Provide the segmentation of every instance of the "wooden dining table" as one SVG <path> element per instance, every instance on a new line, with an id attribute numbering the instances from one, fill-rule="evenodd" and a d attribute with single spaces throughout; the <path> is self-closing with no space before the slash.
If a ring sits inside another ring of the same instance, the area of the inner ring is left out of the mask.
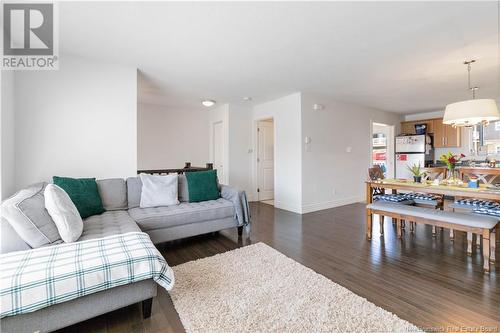
<path id="1" fill-rule="evenodd" d="M 429 181 L 422 183 L 416 183 L 409 180 L 395 179 L 384 179 L 382 180 L 366 181 L 366 199 L 367 203 L 373 203 L 373 189 L 388 189 L 396 191 L 407 191 L 430 194 L 449 196 L 456 198 L 472 198 L 496 201 L 500 202 L 500 190 L 490 189 L 484 184 L 480 184 L 479 188 L 469 188 L 466 183 L 460 186 L 456 185 L 434 185 Z"/>

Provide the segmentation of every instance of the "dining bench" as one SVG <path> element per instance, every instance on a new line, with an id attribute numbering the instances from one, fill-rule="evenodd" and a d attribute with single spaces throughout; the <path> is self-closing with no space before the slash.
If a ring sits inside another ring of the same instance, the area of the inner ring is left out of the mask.
<path id="1" fill-rule="evenodd" d="M 424 224 L 478 234 L 483 236 L 483 269 L 488 274 L 490 270 L 490 261 L 495 262 L 495 228 L 499 221 L 494 217 L 475 214 L 454 212 L 404 205 L 399 205 L 394 203 L 378 201 L 367 205 L 366 210 L 367 215 L 366 224 L 366 236 L 369 241 L 372 237 L 372 228 L 373 214 L 391 217 L 396 220 L 398 238 L 402 237 L 401 221 L 408 221 L 420 224 Z M 468 243 L 468 253 L 470 256 L 471 247 Z"/>

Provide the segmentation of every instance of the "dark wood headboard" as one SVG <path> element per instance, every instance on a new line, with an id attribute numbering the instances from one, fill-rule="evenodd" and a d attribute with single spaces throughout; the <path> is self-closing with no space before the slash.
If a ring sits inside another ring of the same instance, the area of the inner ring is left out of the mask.
<path id="1" fill-rule="evenodd" d="M 181 174 L 187 172 L 205 171 L 209 170 L 213 170 L 213 163 L 206 163 L 206 167 L 197 167 L 191 166 L 191 162 L 185 162 L 185 164 L 184 168 L 178 169 L 166 169 L 144 170 L 137 170 L 137 174 L 144 173 L 153 175 L 154 174 L 158 175 L 165 174 L 176 173 Z"/>

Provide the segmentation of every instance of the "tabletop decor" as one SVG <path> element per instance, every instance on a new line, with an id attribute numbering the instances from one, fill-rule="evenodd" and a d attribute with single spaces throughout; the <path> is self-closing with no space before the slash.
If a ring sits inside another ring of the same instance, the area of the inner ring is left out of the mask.
<path id="1" fill-rule="evenodd" d="M 415 164 L 411 165 L 407 165 L 407 168 L 413 175 L 414 182 L 419 183 L 421 183 L 422 179 L 422 177 L 426 174 L 425 171 L 423 171 L 420 165 L 421 164 Z"/>
<path id="2" fill-rule="evenodd" d="M 459 185 L 463 182 L 456 176 L 456 167 L 457 163 L 461 161 L 465 156 L 464 154 L 456 155 L 450 152 L 446 154 L 441 155 L 440 160 L 445 163 L 448 169 L 448 175 L 446 180 L 445 181 L 446 184 L 451 185 Z"/>

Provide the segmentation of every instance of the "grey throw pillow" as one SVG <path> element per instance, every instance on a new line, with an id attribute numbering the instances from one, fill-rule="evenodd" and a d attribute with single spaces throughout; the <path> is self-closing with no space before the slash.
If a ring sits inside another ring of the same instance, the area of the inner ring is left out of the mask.
<path id="1" fill-rule="evenodd" d="M 189 202 L 189 195 L 187 181 L 186 177 L 184 174 L 180 174 L 178 178 L 178 198 L 180 202 Z"/>
<path id="2" fill-rule="evenodd" d="M 107 179 L 97 180 L 98 190 L 102 200 L 103 206 L 106 211 L 123 210 L 127 210 L 127 186 L 125 180 L 120 178 L 116 178 L 112 179 Z"/>
<path id="3" fill-rule="evenodd" d="M 47 183 L 37 183 L 19 191 L 13 196 L 2 203 L 2 214 L 16 232 L 30 247 L 34 248 L 62 242 L 57 228 L 54 222 L 45 207 L 44 191 Z"/>

